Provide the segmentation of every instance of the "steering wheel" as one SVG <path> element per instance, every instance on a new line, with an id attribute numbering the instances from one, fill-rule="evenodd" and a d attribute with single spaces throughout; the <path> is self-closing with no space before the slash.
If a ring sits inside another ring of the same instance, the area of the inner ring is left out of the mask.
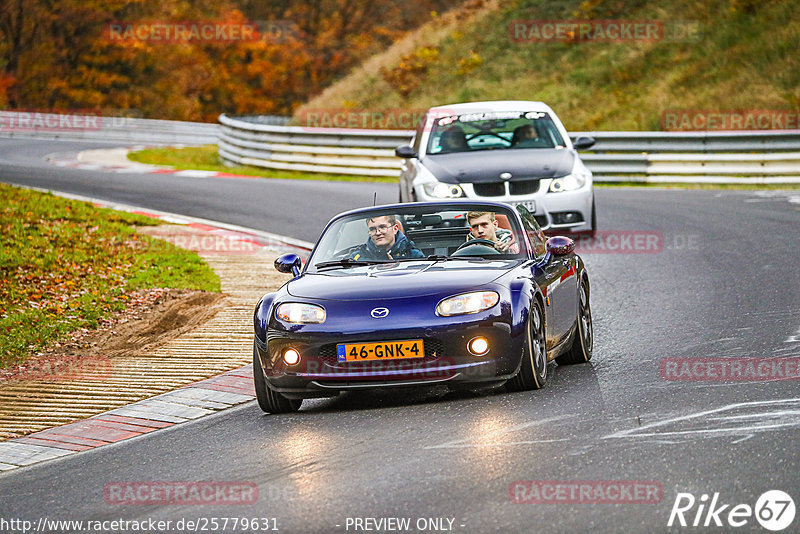
<path id="1" fill-rule="evenodd" d="M 499 254 L 495 247 L 495 243 L 487 239 L 478 238 L 467 241 L 462 244 L 454 251 L 452 255 L 457 255 L 459 251 L 473 245 L 477 246 L 481 248 L 489 249 L 480 253 L 484 254 Z"/>

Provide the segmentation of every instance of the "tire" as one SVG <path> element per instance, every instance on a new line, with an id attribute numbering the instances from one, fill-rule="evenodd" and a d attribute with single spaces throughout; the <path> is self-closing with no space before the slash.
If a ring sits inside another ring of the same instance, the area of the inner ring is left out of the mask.
<path id="1" fill-rule="evenodd" d="M 579 287 L 579 307 L 577 321 L 577 327 L 571 348 L 568 352 L 563 355 L 556 358 L 557 363 L 561 365 L 565 365 L 585 363 L 591 360 L 593 348 L 593 329 L 590 304 L 590 289 L 588 280 L 583 278 Z"/>
<path id="2" fill-rule="evenodd" d="M 267 384 L 254 341 L 253 368 L 254 385 L 259 406 L 264 412 L 274 414 L 294 412 L 300 409 L 302 403 L 302 399 L 289 399 L 277 392 L 272 390 Z"/>
<path id="3" fill-rule="evenodd" d="M 508 383 L 509 388 L 516 391 L 540 389 L 545 386 L 548 374 L 546 349 L 545 326 L 544 316 L 541 305 L 538 300 L 534 300 L 530 310 L 528 324 L 526 330 L 526 337 L 522 360 L 519 372 Z"/>
<path id="4" fill-rule="evenodd" d="M 597 230 L 597 225 L 596 210 L 594 196 L 593 197 L 592 207 L 591 224 L 592 227 L 589 235 L 593 238 L 596 236 Z"/>

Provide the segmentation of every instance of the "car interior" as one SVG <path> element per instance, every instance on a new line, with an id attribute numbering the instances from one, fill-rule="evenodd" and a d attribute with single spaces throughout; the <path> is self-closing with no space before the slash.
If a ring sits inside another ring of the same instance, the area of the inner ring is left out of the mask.
<path id="1" fill-rule="evenodd" d="M 483 250 L 479 249 L 463 250 L 470 232 L 465 211 L 444 211 L 437 213 L 396 214 L 396 219 L 400 226 L 400 231 L 406 235 L 425 256 L 436 255 L 442 256 L 465 255 L 493 255 L 498 253 L 492 248 L 484 245 Z M 362 245 L 368 238 L 365 221 L 363 217 L 342 223 L 338 228 L 329 228 L 329 240 L 324 240 L 330 252 L 326 254 L 321 249 L 316 262 L 346 258 L 354 248 Z M 496 218 L 499 227 L 514 231 L 507 216 L 496 213 Z"/>

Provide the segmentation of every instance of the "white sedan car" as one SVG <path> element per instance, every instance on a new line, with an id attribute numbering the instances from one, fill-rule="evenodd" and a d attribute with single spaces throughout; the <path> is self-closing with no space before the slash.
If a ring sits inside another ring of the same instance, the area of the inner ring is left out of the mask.
<path id="1" fill-rule="evenodd" d="M 577 150 L 591 147 L 595 143 L 592 137 L 581 137 L 572 142 L 565 128 L 550 107 L 543 103 L 530 101 L 493 101 L 455 104 L 430 108 L 416 130 L 411 146 L 399 146 L 394 153 L 404 159 L 399 182 L 400 202 L 431 201 L 460 198 L 501 201 L 513 205 L 523 205 L 533 214 L 542 228 L 549 233 L 594 233 L 597 229 L 591 173 L 580 159 Z"/>

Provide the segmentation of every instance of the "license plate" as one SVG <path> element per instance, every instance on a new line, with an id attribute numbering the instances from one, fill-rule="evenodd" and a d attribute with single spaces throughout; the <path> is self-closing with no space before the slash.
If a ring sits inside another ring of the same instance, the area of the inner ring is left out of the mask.
<path id="1" fill-rule="evenodd" d="M 524 201 L 514 202 L 513 205 L 515 206 L 520 205 L 524 207 L 532 214 L 534 214 L 536 210 L 536 204 L 534 200 L 530 200 L 528 201 Z"/>
<path id="2" fill-rule="evenodd" d="M 424 358 L 423 339 L 370 343 L 354 344 L 337 344 L 338 362 L 344 362 L 412 358 Z"/>

